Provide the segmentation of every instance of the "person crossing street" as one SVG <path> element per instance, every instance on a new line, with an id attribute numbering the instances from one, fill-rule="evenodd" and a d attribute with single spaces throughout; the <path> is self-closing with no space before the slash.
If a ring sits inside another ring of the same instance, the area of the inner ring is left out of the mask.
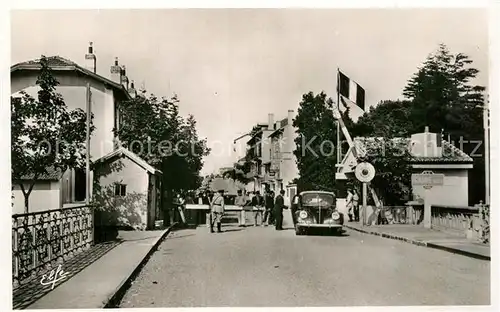
<path id="1" fill-rule="evenodd" d="M 215 222 L 217 225 L 217 232 L 220 233 L 222 232 L 221 227 L 221 222 L 224 211 L 225 206 L 224 205 L 224 190 L 219 190 L 217 194 L 214 197 L 211 203 L 211 215 L 210 232 L 213 233 L 214 231 L 213 227 L 214 227 Z"/>

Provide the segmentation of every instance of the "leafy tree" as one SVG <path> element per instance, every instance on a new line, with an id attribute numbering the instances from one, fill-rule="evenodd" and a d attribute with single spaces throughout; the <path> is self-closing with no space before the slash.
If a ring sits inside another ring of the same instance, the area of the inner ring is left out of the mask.
<path id="1" fill-rule="evenodd" d="M 412 102 L 411 117 L 415 121 L 412 131 L 416 132 L 421 131 L 425 126 L 429 126 L 430 130 L 439 133 L 443 128 L 450 134 L 458 136 L 476 135 L 482 132 L 482 110 L 478 108 L 484 104 L 484 86 L 471 85 L 471 81 L 476 77 L 479 71 L 471 67 L 472 61 L 469 57 L 461 53 L 452 54 L 445 45 L 441 44 L 436 52 L 430 55 L 424 63 L 409 81 L 403 92 L 404 96 Z"/>
<path id="2" fill-rule="evenodd" d="M 445 45 L 440 45 L 437 51 L 431 54 L 410 80 L 404 90 L 404 96 L 411 101 L 410 118 L 413 122 L 411 129 L 413 133 L 422 132 L 425 126 L 429 126 L 430 131 L 439 133 L 443 130 L 451 139 L 457 145 L 461 140 L 467 142 L 475 141 L 484 142 L 483 121 L 484 87 L 472 84 L 472 82 L 479 72 L 476 68 L 471 67 L 473 62 L 468 56 L 461 53 L 452 54 Z M 473 204 L 484 198 L 484 156 L 482 157 L 474 157 L 474 167 L 469 174 L 469 202 Z M 463 145 L 463 151 L 469 154 L 473 152 L 484 155 L 484 143 L 478 151 L 473 151 L 478 144 L 470 143 Z"/>
<path id="3" fill-rule="evenodd" d="M 399 205 L 409 198 L 409 193 L 411 186 L 411 178 L 410 155 L 407 142 L 403 140 L 397 140 L 397 138 L 408 138 L 411 134 L 411 127 L 412 121 L 409 116 L 411 106 L 411 102 L 407 101 L 382 101 L 375 107 L 371 107 L 369 111 L 359 118 L 356 124 L 354 124 L 351 132 L 354 137 L 369 137 L 371 140 L 364 139 L 364 146 L 366 150 L 366 154 L 359 159 L 359 162 L 368 162 L 372 164 L 376 170 L 376 174 L 370 185 L 376 190 L 378 195 L 383 198 L 384 204 L 391 205 Z"/>
<path id="4" fill-rule="evenodd" d="M 483 141 L 482 116 L 482 111 L 484 87 L 470 84 L 477 75 L 479 70 L 471 67 L 472 61 L 465 55 L 461 53 L 455 54 L 450 53 L 445 45 L 440 45 L 437 51 L 431 54 L 409 81 L 403 92 L 407 100 L 401 101 L 383 101 L 362 116 L 354 126 L 352 130 L 353 136 L 369 136 L 387 139 L 398 137 L 408 137 L 412 134 L 422 132 L 425 126 L 429 126 L 430 131 L 440 133 L 444 131 L 456 145 L 461 139 L 465 141 Z M 405 188 L 384 186 L 382 181 L 376 182 L 379 176 L 384 176 L 388 185 L 395 179 L 399 179 L 404 158 L 395 157 L 385 159 L 379 158 L 370 160 L 376 164 L 380 164 L 377 176 L 374 181 L 374 185 L 379 184 L 378 189 L 382 192 L 388 188 L 394 190 L 395 196 L 386 194 L 386 197 L 395 199 Z M 482 199 L 484 194 L 484 158 L 476 157 L 474 161 L 474 169 L 470 171 L 469 176 L 470 181 L 469 198 L 471 203 L 475 203 Z M 470 154 L 477 144 L 464 144 L 463 151 Z M 484 152 L 480 149 L 478 153 Z"/>
<path id="5" fill-rule="evenodd" d="M 223 173 L 223 177 L 228 177 L 245 185 L 254 180 L 248 176 L 251 170 L 251 163 L 248 161 L 246 161 L 242 164 L 236 163 L 233 168 L 228 170 Z"/>
<path id="6" fill-rule="evenodd" d="M 376 107 L 372 106 L 369 111 L 359 118 L 357 122 L 353 126 L 351 132 L 353 136 L 362 136 L 385 137 L 389 138 L 398 137 L 409 137 L 412 133 L 412 125 L 413 121 L 410 116 L 411 112 L 411 102 L 407 101 L 393 101 L 387 100 L 385 101 L 381 101 Z"/>
<path id="7" fill-rule="evenodd" d="M 42 56 L 40 60 L 41 69 L 36 84 L 39 88 L 38 95 L 36 99 L 24 91 L 20 91 L 21 97 L 11 97 L 11 142 L 12 176 L 13 183 L 19 184 L 24 196 L 25 213 L 29 213 L 29 197 L 37 180 L 53 171 L 63 173 L 69 168 L 84 167 L 85 163 L 86 117 L 86 112 L 81 109 L 69 110 L 62 96 L 55 91 L 59 83 L 54 76 L 46 58 Z M 92 123 L 90 131 L 94 130 Z"/>
<path id="8" fill-rule="evenodd" d="M 299 191 L 310 190 L 335 190 L 336 154 L 336 148 L 334 144 L 336 137 L 336 121 L 331 111 L 333 103 L 323 92 L 317 95 L 310 92 L 303 95 L 302 100 L 299 105 L 297 117 L 293 120 L 293 126 L 297 129 L 298 137 L 295 139 L 296 149 L 293 154 L 296 156 L 299 173 L 299 177 L 297 185 Z"/>
<path id="9" fill-rule="evenodd" d="M 365 140 L 364 145 L 366 153 L 359 158 L 359 162 L 366 162 L 370 163 L 374 166 L 376 174 L 374 178 L 370 183 L 372 187 L 376 190 L 378 195 L 385 205 L 401 205 L 410 199 L 411 181 L 411 168 L 410 161 L 411 157 L 408 147 L 408 142 L 406 138 L 392 138 L 388 136 L 375 138 L 371 140 Z"/>

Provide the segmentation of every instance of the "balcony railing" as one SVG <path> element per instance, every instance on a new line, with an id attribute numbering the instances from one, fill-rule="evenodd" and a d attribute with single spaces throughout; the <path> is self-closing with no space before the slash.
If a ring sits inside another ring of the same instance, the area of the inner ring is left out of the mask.
<path id="1" fill-rule="evenodd" d="M 16 287 L 25 282 L 30 280 L 46 270 L 54 267 L 54 265 L 90 247 L 93 243 L 92 226 L 92 216 L 93 210 L 91 206 L 81 205 L 81 206 L 23 214 L 18 214 L 12 215 L 13 222 L 12 226 L 13 270 L 13 286 Z"/>

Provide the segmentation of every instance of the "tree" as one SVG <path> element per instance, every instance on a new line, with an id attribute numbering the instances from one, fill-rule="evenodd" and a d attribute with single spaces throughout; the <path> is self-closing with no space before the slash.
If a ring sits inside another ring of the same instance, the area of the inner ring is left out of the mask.
<path id="1" fill-rule="evenodd" d="M 411 111 L 411 102 L 407 101 L 382 101 L 375 107 L 372 106 L 369 111 L 359 118 L 357 122 L 353 126 L 351 133 L 355 136 L 369 138 L 363 141 L 366 150 L 366 154 L 358 159 L 359 162 L 368 162 L 372 164 L 376 170 L 376 174 L 371 183 L 372 186 L 383 199 L 385 204 L 392 205 L 397 205 L 401 204 L 408 199 L 411 186 L 411 169 L 410 164 L 411 156 L 409 152 L 407 139 L 411 134 L 411 127 L 412 121 L 409 116 Z"/>
<path id="2" fill-rule="evenodd" d="M 411 108 L 409 118 L 414 121 L 411 128 L 412 132 L 422 132 L 425 126 L 429 126 L 430 131 L 439 133 L 443 130 L 451 138 L 452 142 L 484 142 L 483 121 L 484 87 L 472 84 L 479 71 L 471 66 L 473 62 L 468 56 L 461 53 L 453 54 L 442 44 L 435 53 L 431 54 L 410 80 L 404 90 L 404 96 L 411 101 Z M 474 167 L 469 174 L 469 202 L 473 204 L 484 198 L 484 156 L 482 157 L 474 157 Z M 463 151 L 469 154 L 473 152 L 484 155 L 484 143 L 479 150 L 475 151 L 477 144 L 470 143 L 463 146 Z"/>
<path id="3" fill-rule="evenodd" d="M 359 136 L 388 137 L 386 138 L 403 137 L 409 137 L 412 133 L 413 127 L 412 125 L 413 121 L 411 118 L 411 101 L 393 101 L 387 100 L 385 101 L 381 101 L 376 107 L 372 106 L 369 111 L 359 118 L 357 122 L 351 127 L 352 131 L 351 132 L 354 137 Z"/>
<path id="4" fill-rule="evenodd" d="M 472 61 L 469 57 L 461 53 L 452 54 L 445 45 L 441 44 L 436 52 L 431 54 L 409 81 L 403 92 L 404 96 L 412 102 L 411 117 L 415 122 L 412 130 L 416 132 L 421 131 L 425 126 L 429 126 L 430 130 L 438 133 L 444 128 L 448 133 L 458 136 L 466 136 L 472 132 L 474 136 L 481 133 L 482 109 L 477 109 L 484 105 L 484 87 L 469 84 L 477 75 L 479 71 L 471 67 Z"/>
<path id="5" fill-rule="evenodd" d="M 294 140 L 297 147 L 294 153 L 297 160 L 297 165 L 299 172 L 299 177 L 297 185 L 299 191 L 310 190 L 329 190 L 331 191 L 335 189 L 336 155 L 336 148 L 333 143 L 336 137 L 336 122 L 331 111 L 333 103 L 323 92 L 317 95 L 310 92 L 303 95 L 302 100 L 299 105 L 297 117 L 293 120 L 293 126 L 297 129 L 298 137 Z"/>
<path id="6" fill-rule="evenodd" d="M 374 178 L 370 183 L 373 188 L 377 191 L 377 195 L 381 197 L 385 205 L 400 205 L 409 200 L 411 185 L 411 167 L 410 163 L 411 157 L 408 146 L 408 140 L 405 138 L 395 138 L 386 136 L 365 140 L 364 145 L 366 153 L 359 158 L 358 162 L 367 162 L 373 165 L 376 173 Z"/>
<path id="7" fill-rule="evenodd" d="M 228 177 L 245 185 L 253 181 L 253 179 L 248 176 L 251 170 L 251 162 L 250 162 L 246 160 L 243 164 L 236 163 L 232 169 L 227 170 L 223 173 L 223 177 Z"/>
<path id="8" fill-rule="evenodd" d="M 481 105 L 484 105 L 483 93 L 484 87 L 471 85 L 471 81 L 477 76 L 478 70 L 471 67 L 472 61 L 464 53 L 453 54 L 449 52 L 445 45 L 440 45 L 437 51 L 431 54 L 409 81 L 403 92 L 407 100 L 401 101 L 382 101 L 363 115 L 353 127 L 352 132 L 354 136 L 363 136 L 380 137 L 386 140 L 398 137 L 408 137 L 412 134 L 422 132 L 427 125 L 432 132 L 440 133 L 443 131 L 450 136 L 453 142 L 459 142 L 461 137 L 463 141 L 481 141 L 483 138 Z M 381 193 L 387 190 L 393 190 L 394 194 L 385 194 L 385 197 L 397 200 L 398 194 L 403 194 L 406 187 L 389 186 L 392 182 L 406 175 L 405 162 L 407 157 L 398 157 L 389 156 L 385 158 L 373 157 L 369 161 L 376 165 L 377 173 L 373 183 Z M 484 193 L 484 189 L 481 185 L 484 181 L 484 158 L 474 158 L 474 168 L 469 175 L 470 181 L 469 196 L 471 203 L 476 203 L 481 199 Z M 477 144 L 464 145 L 464 152 L 470 154 Z M 377 180 L 383 176 L 383 180 Z"/>
<path id="9" fill-rule="evenodd" d="M 169 218 L 168 211 L 170 210 L 174 191 L 195 189 L 201 186 L 202 180 L 199 174 L 203 165 L 203 157 L 208 155 L 210 151 L 207 146 L 206 140 L 198 137 L 195 118 L 191 115 L 184 119 L 179 113 L 178 100 L 176 96 L 170 99 L 164 98 L 160 99 L 152 94 L 147 98 L 143 96 L 139 96 L 131 100 L 121 103 L 119 108 L 122 120 L 119 127 L 115 132 L 122 144 L 126 144 L 128 149 L 137 154 L 153 166 L 162 171 L 164 222 L 165 226 L 169 224 Z M 141 144 L 133 144 L 137 141 Z"/>
<path id="10" fill-rule="evenodd" d="M 39 89 L 36 99 L 24 91 L 20 91 L 21 97 L 11 97 L 11 142 L 12 176 L 13 182 L 19 185 L 24 196 L 25 213 L 29 213 L 29 197 L 37 180 L 52 171 L 63 173 L 69 168 L 84 167 L 85 163 L 86 117 L 86 112 L 81 109 L 69 110 L 61 94 L 56 92 L 56 88 L 59 84 L 48 64 L 47 60 L 43 55 L 40 60 L 41 69 L 36 84 Z M 94 128 L 91 122 L 91 132 Z"/>

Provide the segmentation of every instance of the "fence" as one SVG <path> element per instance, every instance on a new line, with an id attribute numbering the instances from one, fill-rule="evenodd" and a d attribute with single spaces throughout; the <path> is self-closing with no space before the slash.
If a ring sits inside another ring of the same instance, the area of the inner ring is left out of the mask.
<path id="1" fill-rule="evenodd" d="M 482 236 L 485 231 L 485 225 L 487 226 L 488 232 L 488 240 L 489 238 L 489 213 L 487 219 L 482 212 L 484 211 L 483 206 L 467 207 L 458 207 L 442 206 L 432 205 L 431 224 L 432 228 L 444 231 L 453 232 L 457 234 L 468 238 L 481 240 Z"/>
<path id="2" fill-rule="evenodd" d="M 423 206 L 415 205 L 417 206 L 411 206 L 383 206 L 380 211 L 379 216 L 378 224 L 418 224 L 422 221 L 423 211 Z"/>
<path id="3" fill-rule="evenodd" d="M 38 275 L 42 271 L 51 268 L 54 264 L 66 259 L 71 256 L 90 247 L 93 241 L 92 230 L 92 218 L 93 210 L 91 206 L 82 205 L 67 208 L 23 214 L 18 214 L 12 215 L 13 223 L 12 227 L 13 269 L 13 281 L 14 287 L 18 286 Z"/>

